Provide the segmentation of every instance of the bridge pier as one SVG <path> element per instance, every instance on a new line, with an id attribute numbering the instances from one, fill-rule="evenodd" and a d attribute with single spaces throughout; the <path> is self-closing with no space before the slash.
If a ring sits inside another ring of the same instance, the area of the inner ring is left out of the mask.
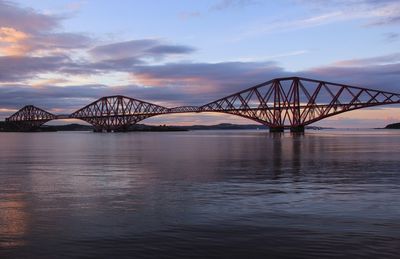
<path id="1" fill-rule="evenodd" d="M 115 129 L 114 128 L 114 132 L 128 132 L 129 130 L 129 125 L 124 125 Z"/>
<path id="2" fill-rule="evenodd" d="M 290 132 L 295 133 L 301 133 L 305 131 L 305 129 L 304 125 L 297 125 L 299 126 L 294 126 L 290 128 Z"/>
<path id="3" fill-rule="evenodd" d="M 269 127 L 269 132 L 271 133 L 280 132 L 278 133 L 284 132 L 284 127 L 279 126 L 277 127 Z"/>

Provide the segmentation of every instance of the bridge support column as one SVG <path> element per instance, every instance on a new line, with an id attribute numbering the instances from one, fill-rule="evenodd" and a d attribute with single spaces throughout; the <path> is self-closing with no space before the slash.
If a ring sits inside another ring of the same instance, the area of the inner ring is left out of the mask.
<path id="1" fill-rule="evenodd" d="M 284 127 L 279 126 L 277 127 L 271 127 L 269 128 L 269 132 L 273 133 L 276 132 L 284 132 Z"/>
<path id="2" fill-rule="evenodd" d="M 294 126 L 290 128 L 290 132 L 297 133 L 295 132 L 300 132 L 300 133 L 305 131 L 305 129 L 304 125 L 300 125 L 298 126 Z"/>
<path id="3" fill-rule="evenodd" d="M 129 130 L 129 125 L 126 125 L 119 127 L 115 129 L 114 128 L 114 132 L 128 132 Z"/>

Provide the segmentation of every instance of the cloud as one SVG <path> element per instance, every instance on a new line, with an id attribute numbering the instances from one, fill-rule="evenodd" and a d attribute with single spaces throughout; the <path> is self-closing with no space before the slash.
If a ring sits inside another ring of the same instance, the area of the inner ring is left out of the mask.
<path id="1" fill-rule="evenodd" d="M 27 38 L 27 34 L 10 27 L 0 27 L 0 41 L 6 43 L 16 43 Z"/>
<path id="2" fill-rule="evenodd" d="M 25 40 L 29 37 L 26 33 L 22 32 L 10 27 L 0 27 L 0 54 L 7 55 L 20 55 L 26 52 L 27 52 L 27 50 L 26 46 L 24 46 L 18 43 Z"/>
<path id="3" fill-rule="evenodd" d="M 146 65 L 133 65 L 132 77 L 139 83 L 112 87 L 99 84 L 57 86 L 58 82 L 65 85 L 65 81 L 51 80 L 42 83 L 37 87 L 21 84 L 0 84 L 0 109 L 7 111 L 18 109 L 27 104 L 32 104 L 57 113 L 70 113 L 103 96 L 120 94 L 170 107 L 185 105 L 201 105 L 250 87 L 256 84 L 278 77 L 295 75 L 370 88 L 396 92 L 400 92 L 400 65 L 398 53 L 389 55 L 359 59 L 346 60 L 328 65 L 293 73 L 284 69 L 273 62 L 231 62 L 209 63 L 168 63 L 156 66 Z M 373 126 L 385 125 L 395 119 L 376 121 Z M 382 110 L 386 117 L 397 110 Z M 223 117 L 225 122 L 236 122 L 235 118 Z M 359 116 L 345 113 L 342 118 L 351 118 Z M 69 59 L 60 60 L 68 66 Z M 371 124 L 365 119 L 366 124 L 360 124 L 360 127 Z M 57 57 L 53 61 L 49 60 L 48 63 L 57 62 Z M 91 70 L 95 64 L 88 64 Z M 339 122 L 331 125 L 345 125 Z M 5 117 L 12 114 L 2 113 Z M 322 122 L 323 125 L 330 125 L 329 123 Z"/>
<path id="4" fill-rule="evenodd" d="M 37 33 L 44 30 L 49 31 L 54 29 L 58 27 L 60 22 L 64 18 L 42 14 L 41 14 L 30 8 L 23 8 L 17 5 L 7 1 L 0 0 L 0 23 L 2 27 L 7 27 L 14 28 L 19 31 L 24 31 L 28 33 Z"/>
<path id="5" fill-rule="evenodd" d="M 260 25 L 260 21 L 257 21 L 257 23 L 249 26 L 243 30 L 243 32 L 238 34 L 234 39 L 234 41 L 238 41 L 249 38 L 272 33 L 281 33 L 286 31 L 290 31 L 319 26 L 335 22 L 350 19 L 347 15 L 341 11 L 329 11 L 331 12 L 320 13 L 317 15 L 310 16 L 292 19 L 285 18 L 284 20 L 267 21 Z"/>
<path id="6" fill-rule="evenodd" d="M 396 93 L 400 93 L 400 56 L 397 52 L 393 54 L 368 58 L 347 60 L 336 62 L 330 65 L 323 66 L 309 69 L 300 73 L 310 77 L 340 83 L 353 85 L 380 90 L 391 91 Z"/>
<path id="7" fill-rule="evenodd" d="M 300 4 L 305 5 L 312 6 L 318 10 L 316 11 L 327 10 L 333 10 L 342 12 L 345 16 L 347 20 L 362 19 L 367 20 L 366 26 L 371 26 L 394 25 L 400 23 L 400 2 L 397 0 L 333 0 L 329 1 L 317 0 L 310 0 L 304 1 L 302 0 Z"/>
<path id="8" fill-rule="evenodd" d="M 400 37 L 400 34 L 399 33 L 395 33 L 391 32 L 392 33 L 385 33 L 384 36 L 386 41 L 389 42 L 393 42 L 397 41 Z"/>
<path id="9" fill-rule="evenodd" d="M 222 62 L 220 63 L 172 63 L 154 66 L 138 66 L 134 68 L 133 76 L 140 85 L 162 87 L 169 86 L 176 87 L 177 91 L 189 91 L 194 95 L 212 96 L 215 97 L 220 96 L 237 91 L 261 82 L 268 80 L 274 77 L 288 75 L 283 69 L 272 62 Z"/>
<path id="10" fill-rule="evenodd" d="M 170 106 L 181 105 L 200 105 L 250 87 L 273 78 L 296 75 L 335 82 L 396 92 L 400 92 L 400 58 L 398 52 L 390 55 L 360 59 L 347 60 L 294 73 L 287 71 L 273 62 L 231 62 L 209 63 L 168 63 L 160 65 L 149 65 L 131 64 L 131 74 L 135 84 L 108 87 L 103 85 L 64 86 L 59 88 L 58 83 L 65 85 L 66 81 L 48 81 L 34 87 L 26 85 L 3 83 L 0 87 L 0 108 L 14 108 L 24 106 L 29 100 L 38 105 L 42 102 L 52 108 L 62 109 L 66 107 L 73 107 L 77 109 L 95 99 L 105 95 L 120 94 L 148 101 L 152 101 Z M 36 73 L 52 69 L 56 69 L 60 73 L 85 73 L 89 74 L 114 69 L 126 70 L 123 62 L 118 64 L 96 63 L 75 64 L 69 58 L 53 56 L 44 58 L 21 58 L 0 57 L 0 64 L 8 64 L 8 66 L 0 67 L 0 80 L 19 82 L 22 78 L 31 76 Z M 76 100 L 73 102 L 67 102 L 63 100 Z"/>
<path id="11" fill-rule="evenodd" d="M 159 40 L 153 39 L 141 39 L 115 43 L 99 46 L 97 46 L 90 50 L 90 52 L 94 58 L 98 59 L 109 60 L 123 59 L 127 57 L 139 59 L 156 59 L 154 60 L 162 59 L 169 55 L 175 55 L 188 54 L 193 52 L 194 48 L 188 46 L 180 45 L 173 45 L 165 44 Z"/>
<path id="12" fill-rule="evenodd" d="M 28 104 L 32 104 L 61 113 L 66 113 L 76 110 L 102 96 L 121 94 L 167 106 L 190 105 L 201 105 L 260 83 L 278 77 L 298 75 L 318 79 L 391 91 L 400 92 L 400 53 L 366 58 L 345 60 L 293 73 L 284 69 L 275 62 L 251 61 L 210 63 L 204 62 L 179 62 L 174 59 L 176 55 L 188 55 L 196 50 L 189 46 L 169 43 L 158 39 L 138 39 L 95 46 L 96 40 L 84 34 L 64 32 L 60 30 L 63 17 L 41 14 L 34 10 L 0 0 L 0 111 L 10 111 Z M 352 0 L 345 8 L 346 1 L 335 1 L 318 5 L 316 0 L 312 5 L 322 9 L 317 15 L 290 20 L 272 22 L 262 28 L 247 33 L 271 32 L 316 26 L 345 20 L 362 19 L 369 26 L 384 25 L 377 22 L 390 21 L 384 24 L 394 24 L 399 10 L 397 1 Z M 74 81 L 67 81 L 69 75 L 93 76 L 99 74 L 109 74 L 115 72 L 122 72 L 131 76 L 132 81 L 124 85 L 110 87 L 102 84 L 75 85 Z M 254 1 L 220 1 L 214 7 L 214 11 L 254 4 Z M 308 51 L 302 50 L 269 56 L 269 61 L 280 57 L 303 54 Z M 57 79 L 49 79 L 42 74 L 56 75 Z M 391 33 L 390 38 L 398 39 L 397 33 Z M 84 55 L 75 56 L 73 50 L 77 50 Z M 39 79 L 39 82 L 28 84 L 32 79 Z"/>
<path id="13" fill-rule="evenodd" d="M 0 0 L 0 55 L 6 56 L 13 55 L 21 56 L 31 54 L 40 54 L 43 52 L 50 52 L 88 47 L 92 42 L 91 38 L 82 34 L 72 33 L 56 32 L 56 29 L 60 28 L 61 23 L 65 18 L 49 15 L 39 13 L 32 9 L 28 8 L 23 8 L 18 5 L 8 2 Z"/>
<path id="14" fill-rule="evenodd" d="M 0 56 L 0 83 L 15 82 L 22 82 L 33 79 L 40 78 L 41 75 L 50 73 L 62 75 L 94 75 L 96 74 L 117 71 L 122 71 L 126 70 L 130 71 L 129 66 L 137 63 L 133 60 L 120 60 L 113 62 L 91 62 L 84 60 L 77 61 L 65 55 L 53 55 L 51 56 L 36 57 L 28 56 Z"/>
<path id="15" fill-rule="evenodd" d="M 38 87 L 32 87 L 31 85 L 17 84 L 8 84 L 0 86 L 0 107 L 5 110 L 18 109 L 28 104 L 31 104 L 49 110 L 56 110 L 60 113 L 68 113 L 76 110 L 103 96 L 118 95 L 123 95 L 171 107 L 183 105 L 182 100 L 190 100 L 191 94 L 186 91 L 177 91 L 172 87 L 166 87 L 161 89 L 155 88 L 147 88 L 135 85 L 127 85 L 114 87 L 98 84 L 59 86 L 52 85 L 50 80 L 47 85 L 42 84 Z"/>
<path id="16" fill-rule="evenodd" d="M 34 77 L 39 73 L 44 73 L 50 71 L 57 71 L 61 69 L 64 65 L 70 64 L 68 58 L 64 56 L 33 57 L 24 57 L 4 56 L 0 56 L 0 82 L 5 82 L 22 81 L 22 80 Z"/>
<path id="17" fill-rule="evenodd" d="M 400 24 L 400 2 L 397 0 L 376 1 L 370 0 L 334 0 L 330 1 L 318 0 L 298 0 L 294 2 L 306 8 L 312 15 L 293 16 L 294 18 L 285 17 L 277 20 L 272 20 L 269 18 L 265 21 L 259 21 L 246 27 L 236 37 L 234 41 L 242 40 L 244 39 L 272 33 L 281 33 L 285 31 L 292 31 L 302 29 L 315 27 L 340 22 L 357 20 L 362 22 L 363 27 L 366 28 L 377 26 L 384 26 Z"/>
<path id="18" fill-rule="evenodd" d="M 225 62 L 227 63 L 173 64 L 154 66 L 142 66 L 136 67 L 135 78 L 138 74 L 138 80 L 142 85 L 125 85 L 113 87 L 102 85 L 57 86 L 58 83 L 65 83 L 65 81 L 49 80 L 33 87 L 31 85 L 3 83 L 0 87 L 0 108 L 18 108 L 30 103 L 46 109 L 68 112 L 80 108 L 94 100 L 103 96 L 120 94 L 171 107 L 183 105 L 201 105 L 231 93 L 251 86 L 256 83 L 278 76 L 282 76 L 284 72 L 272 63 L 265 63 Z M 151 81 L 146 81 L 146 76 Z M 51 60 L 48 65 L 51 66 Z"/>
<path id="19" fill-rule="evenodd" d="M 76 60 L 62 53 L 56 52 L 52 55 L 38 56 L 16 55 L 0 56 L 0 82 L 16 82 L 35 78 L 45 73 L 55 73 L 77 75 L 93 75 L 101 73 L 122 72 L 133 72 L 136 66 L 146 64 L 148 58 L 161 59 L 167 56 L 171 55 L 187 53 L 194 50 L 189 47 L 177 45 L 170 45 L 162 44 L 157 41 L 152 41 L 156 44 L 145 45 L 148 40 L 138 41 L 137 47 L 134 52 L 132 45 L 131 48 L 132 52 L 127 52 L 122 48 L 123 44 L 116 43 L 114 49 L 114 44 L 102 46 L 95 48 L 97 57 L 108 58 L 98 60 L 82 59 Z M 55 41 L 51 43 L 48 40 L 49 47 L 54 46 L 63 47 Z M 64 46 L 70 50 L 73 48 L 67 44 Z M 63 40 L 60 44 L 68 42 Z M 122 51 L 117 51 L 120 47 Z M 13 49 L 15 52 L 19 49 Z M 139 47 L 142 43 L 143 47 Z M 68 34 L 63 35 L 68 37 Z"/>
<path id="20" fill-rule="evenodd" d="M 374 57 L 369 58 L 355 59 L 345 60 L 336 62 L 332 65 L 337 66 L 348 67 L 361 66 L 382 65 L 389 64 L 400 63 L 400 53 L 392 53 L 392 54 Z"/>
<path id="21" fill-rule="evenodd" d="M 20 56 L 32 54 L 43 54 L 43 52 L 49 54 L 66 50 L 81 49 L 87 47 L 92 43 L 92 39 L 83 35 L 71 33 L 50 33 L 30 34 L 7 27 L 0 27 L 0 54 L 7 56 Z"/>
<path id="22" fill-rule="evenodd" d="M 66 113 L 74 111 L 76 107 L 80 107 L 89 103 L 93 98 L 98 97 L 107 90 L 109 87 L 102 85 L 89 85 L 79 86 L 57 87 L 48 85 L 39 87 L 32 87 L 31 85 L 15 84 L 8 84 L 0 87 L 1 95 L 0 107 L 5 108 L 22 107 L 28 104 L 31 104 L 49 110 L 58 110 L 62 113 Z"/>
<path id="23" fill-rule="evenodd" d="M 184 91 L 191 93 L 195 96 L 201 96 L 201 100 L 209 100 L 216 99 L 247 88 L 259 83 L 278 77 L 293 76 L 295 75 L 340 83 L 389 91 L 400 93 L 400 55 L 398 52 L 388 55 L 359 59 L 345 60 L 328 65 L 295 72 L 295 73 L 286 70 L 273 62 L 232 62 L 210 63 L 172 63 L 155 66 L 137 66 L 132 74 L 138 83 L 150 87 L 173 87 L 178 91 Z"/>

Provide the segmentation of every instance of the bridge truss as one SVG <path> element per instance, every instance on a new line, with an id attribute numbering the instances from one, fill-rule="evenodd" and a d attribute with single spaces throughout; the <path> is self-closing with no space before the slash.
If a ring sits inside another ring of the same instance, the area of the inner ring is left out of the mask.
<path id="1" fill-rule="evenodd" d="M 128 97 L 118 95 L 114 96 L 103 97 L 67 116 L 58 116 L 31 105 L 25 107 L 5 120 L 16 123 L 25 129 L 32 129 L 54 119 L 69 118 L 81 119 L 93 125 L 96 131 L 126 131 L 129 126 L 150 117 L 164 114 L 202 112 L 217 112 L 231 114 L 247 118 L 263 124 L 269 127 L 271 131 L 282 131 L 287 127 L 294 131 L 304 131 L 305 126 L 328 117 L 349 111 L 373 106 L 400 103 L 400 94 L 310 79 L 296 77 L 274 79 L 201 106 L 185 106 L 169 108 Z"/>
<path id="2" fill-rule="evenodd" d="M 150 117 L 162 114 L 168 113 L 168 108 L 150 103 L 127 97 L 123 96 L 111 96 L 107 97 L 104 97 L 94 102 L 71 114 L 69 118 L 81 119 L 93 125 L 96 131 L 126 131 L 129 125 L 133 124 Z"/>
<path id="3" fill-rule="evenodd" d="M 27 105 L 6 119 L 6 122 L 10 123 L 16 126 L 19 130 L 24 131 L 29 131 L 39 127 L 43 124 L 51 120 L 57 119 L 57 116 L 44 110 L 39 108 L 32 105 Z"/>
<path id="4" fill-rule="evenodd" d="M 305 126 L 328 117 L 352 110 L 380 105 L 389 104 L 400 103 L 400 94 L 393 93 L 328 82 L 296 77 L 275 79 L 220 99 L 200 107 L 200 111 L 220 112 L 232 114 L 248 118 L 261 123 L 270 127 L 271 131 L 283 131 L 284 128 L 291 128 L 292 131 L 303 131 Z"/>

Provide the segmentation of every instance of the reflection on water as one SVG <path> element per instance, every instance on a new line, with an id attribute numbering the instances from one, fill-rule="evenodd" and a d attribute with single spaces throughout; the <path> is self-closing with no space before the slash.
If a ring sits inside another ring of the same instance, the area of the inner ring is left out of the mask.
<path id="1" fill-rule="evenodd" d="M 23 238 L 26 231 L 27 220 L 27 216 L 25 210 L 26 205 L 25 203 L 18 194 L 4 194 L 7 190 L 2 189 L 3 194 L 0 194 L 0 248 L 4 249 L 8 248 L 12 248 L 24 245 Z"/>
<path id="2" fill-rule="evenodd" d="M 12 258 L 103 257 L 153 258 L 204 257 L 226 258 L 275 257 L 397 257 L 400 243 L 400 178 L 399 171 L 400 131 L 322 131 L 303 134 L 270 134 L 264 131 L 210 131 L 106 134 L 80 133 L 0 133 L 0 257 Z"/>

